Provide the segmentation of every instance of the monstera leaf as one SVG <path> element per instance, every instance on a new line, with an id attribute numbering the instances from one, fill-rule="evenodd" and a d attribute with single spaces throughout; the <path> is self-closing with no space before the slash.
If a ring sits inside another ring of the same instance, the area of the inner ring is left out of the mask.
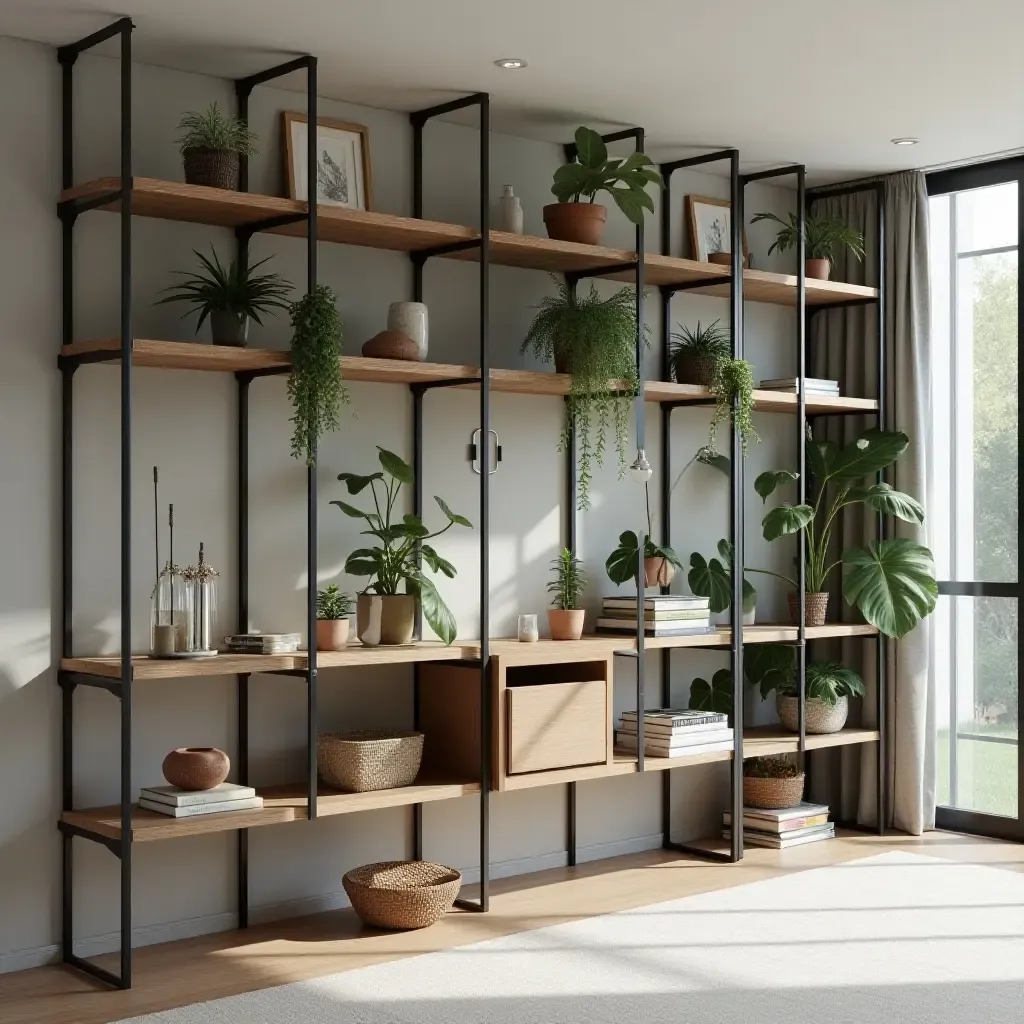
<path id="1" fill-rule="evenodd" d="M 897 538 L 874 542 L 864 548 L 849 550 L 842 555 L 845 572 L 843 592 L 848 603 L 858 608 L 868 622 L 874 625 L 884 634 L 899 639 L 915 628 L 921 619 L 933 611 L 937 601 L 938 587 L 934 577 L 934 565 L 931 551 L 909 539 Z"/>
<path id="2" fill-rule="evenodd" d="M 894 463 L 909 445 L 909 438 L 905 433 L 872 429 L 863 432 L 858 438 L 846 445 L 834 455 L 828 477 L 837 481 L 852 482 L 877 473 Z"/>
<path id="3" fill-rule="evenodd" d="M 762 699 L 766 699 L 773 690 L 785 690 L 792 685 L 796 672 L 795 648 L 783 645 L 757 644 L 744 647 L 743 658 L 744 675 L 748 683 L 759 688 Z"/>
<path id="4" fill-rule="evenodd" d="M 786 470 L 772 470 L 759 474 L 754 483 L 755 492 L 761 497 L 763 502 L 781 485 L 796 481 L 799 477 L 798 473 Z"/>
<path id="5" fill-rule="evenodd" d="M 894 490 L 889 484 L 877 483 L 867 488 L 856 488 L 849 491 L 846 496 L 846 502 L 861 502 L 878 512 L 889 514 L 908 522 L 919 524 L 924 522 L 924 510 L 917 500 L 906 493 Z"/>
<path id="6" fill-rule="evenodd" d="M 713 676 L 710 682 L 702 678 L 696 678 L 690 683 L 689 709 L 731 715 L 733 711 L 733 688 L 731 672 L 727 669 L 720 669 Z"/>
<path id="7" fill-rule="evenodd" d="M 784 535 L 793 534 L 807 526 L 814 519 L 814 510 L 808 505 L 792 505 L 786 503 L 768 512 L 762 521 L 764 540 L 772 541 Z"/>

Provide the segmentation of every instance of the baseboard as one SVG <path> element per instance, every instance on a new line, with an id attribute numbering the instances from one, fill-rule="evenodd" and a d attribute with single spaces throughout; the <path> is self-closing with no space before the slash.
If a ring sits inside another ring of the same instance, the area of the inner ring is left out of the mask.
<path id="1" fill-rule="evenodd" d="M 168 942 L 237 928 L 237 914 L 232 911 L 178 921 L 133 928 L 133 948 Z M 250 907 L 250 923 L 257 924 L 347 908 L 350 904 L 344 890 L 315 896 Z M 577 849 L 577 862 L 582 863 L 657 849 L 662 843 L 661 833 L 622 840 L 594 844 Z M 494 879 L 526 874 L 567 865 L 568 859 L 564 850 L 531 857 L 518 858 L 492 863 L 490 877 Z M 60 962 L 60 947 L 54 944 L 0 954 L 0 974 L 56 963 Z M 73 951 L 81 957 L 91 957 L 118 950 L 120 943 L 119 934 L 115 932 L 76 940 Z M 478 864 L 462 868 L 465 882 L 472 884 L 479 881 L 480 873 Z"/>

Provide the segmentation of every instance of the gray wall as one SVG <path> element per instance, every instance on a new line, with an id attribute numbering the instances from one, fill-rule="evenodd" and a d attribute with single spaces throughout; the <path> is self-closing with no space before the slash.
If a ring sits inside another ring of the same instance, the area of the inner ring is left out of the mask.
<path id="1" fill-rule="evenodd" d="M 59 653 L 59 225 L 53 208 L 59 189 L 59 76 L 52 49 L 0 38 L 0 225 L 0 780 L 0 972 L 53 960 L 59 920 L 59 717 L 55 668 Z M 150 466 L 160 464 L 163 498 L 176 504 L 178 551 L 193 551 L 201 540 L 224 572 L 226 616 L 234 607 L 234 381 L 216 374 L 138 370 L 133 415 L 133 633 L 136 650 L 146 647 L 152 560 Z M 492 484 L 492 636 L 511 635 L 518 612 L 544 610 L 548 564 L 560 545 L 563 458 L 555 451 L 562 409 L 559 399 L 496 394 L 492 413 L 506 456 Z M 118 409 L 116 368 L 87 365 L 75 383 L 75 654 L 116 653 L 118 630 Z M 305 586 L 305 470 L 288 456 L 289 408 L 282 378 L 254 382 L 251 400 L 251 625 L 268 630 L 302 629 Z M 253 917 L 263 919 L 343 905 L 341 873 L 358 862 L 405 854 L 410 836 L 409 810 L 395 809 L 253 831 L 251 841 Z M 234 922 L 233 833 L 137 847 L 134 858 L 136 944 L 230 928 Z M 410 456 L 410 397 L 400 388 L 356 383 L 341 432 L 324 440 L 320 462 L 320 584 L 335 580 L 351 591 L 358 581 L 339 575 L 357 528 L 325 503 L 338 492 L 337 472 L 371 468 L 377 443 Z M 165 751 L 183 744 L 234 747 L 233 679 L 212 678 L 138 685 L 134 702 L 133 776 L 136 786 L 157 783 Z M 139 65 L 134 70 L 135 174 L 180 180 L 174 128 L 182 111 L 232 99 L 228 81 Z M 231 251 L 228 231 L 138 218 L 134 226 L 133 294 L 135 337 L 187 340 L 192 332 L 171 307 L 151 305 L 173 269 L 192 265 L 191 248 Z M 659 846 L 659 776 L 592 781 L 578 787 L 581 860 Z M 383 326 L 388 302 L 410 295 L 410 266 L 401 254 L 321 245 L 320 274 L 339 294 L 349 354 Z M 492 855 L 498 875 L 564 864 L 564 786 L 492 797 Z M 478 410 L 473 393 L 434 393 L 426 397 L 426 489 L 475 520 L 479 490 L 463 456 Z M 301 777 L 305 704 L 298 683 L 254 677 L 252 689 L 252 773 L 257 783 Z M 80 340 L 117 335 L 118 219 L 94 212 L 76 227 L 76 335 Z M 322 672 L 321 727 L 403 726 L 411 720 L 410 673 L 397 669 Z M 76 180 L 117 173 L 116 63 L 86 56 L 76 68 Z M 444 123 L 428 127 L 426 215 L 472 225 L 476 218 L 476 131 Z M 476 266 L 433 261 L 426 273 L 434 361 L 475 362 Z M 76 805 L 111 803 L 117 798 L 117 705 L 102 691 L 76 694 Z M 609 467 L 595 476 L 592 511 L 580 520 L 580 549 L 591 574 L 586 606 L 593 612 L 611 588 L 602 565 L 622 529 L 638 527 L 643 511 L 638 491 Z M 411 136 L 405 115 L 325 100 L 321 112 L 369 126 L 377 210 L 409 214 Z M 77 951 L 89 954 L 116 947 L 117 863 L 101 846 L 80 842 L 76 846 Z M 554 145 L 496 135 L 491 140 L 493 195 L 508 181 L 523 198 L 527 232 L 544 234 L 540 214 L 560 153 Z M 727 484 L 713 471 L 694 466 L 673 492 L 673 539 L 680 553 L 711 550 L 727 522 Z M 528 366 L 518 351 L 535 303 L 552 287 L 545 275 L 500 267 L 493 270 L 491 323 L 495 366 Z M 476 800 L 433 803 L 425 809 L 425 852 L 476 875 Z M 718 764 L 676 773 L 676 831 L 688 837 L 712 831 L 725 796 L 727 770 Z M 747 310 L 747 350 L 764 376 L 796 371 L 791 311 L 750 305 Z M 252 118 L 266 154 L 254 166 L 252 188 L 280 194 L 281 174 L 279 111 L 303 106 L 300 94 L 261 88 L 253 97 Z M 459 565 L 459 578 L 442 586 L 465 639 L 478 635 L 476 534 L 446 535 L 441 552 Z M 791 418 L 761 416 L 747 471 L 792 464 L 795 448 Z M 677 470 L 705 439 L 708 410 L 683 410 L 673 418 Z M 254 256 L 275 254 L 274 268 L 304 284 L 304 242 L 260 236 Z M 679 252 L 683 193 L 728 196 L 726 179 L 696 174 L 676 177 L 673 251 Z M 725 664 L 722 654 L 675 653 L 675 700 L 685 701 L 689 680 Z M 673 301 L 674 320 L 726 318 L 725 300 L 683 295 Z M 751 563 L 782 567 L 791 553 L 765 549 L 752 501 L 747 532 Z M 791 193 L 752 186 L 747 210 L 790 208 Z M 255 346 L 287 347 L 287 322 L 273 320 L 250 339 Z M 760 618 L 781 618 L 785 595 L 761 586 Z M 768 267 L 769 232 L 747 228 L 757 267 Z M 629 247 L 632 228 L 612 211 L 608 242 Z M 619 665 L 617 705 L 630 706 L 634 676 Z M 649 407 L 647 449 L 658 466 L 658 409 Z M 657 701 L 660 659 L 651 657 L 649 702 Z M 657 339 L 657 304 L 652 294 L 648 316 Z M 657 376 L 659 354 L 652 350 L 646 372 Z"/>

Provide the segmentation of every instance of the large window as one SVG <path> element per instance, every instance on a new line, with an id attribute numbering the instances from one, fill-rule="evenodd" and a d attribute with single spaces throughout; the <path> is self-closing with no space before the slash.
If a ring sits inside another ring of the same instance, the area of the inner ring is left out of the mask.
<path id="1" fill-rule="evenodd" d="M 938 702 L 937 792 L 939 825 L 1020 837 L 1021 770 L 1018 760 L 1020 677 L 1018 652 L 1019 424 L 1018 364 L 1021 334 L 1018 312 L 1021 161 L 1009 161 L 930 176 L 931 366 L 933 421 L 930 442 L 930 535 L 940 583 L 932 659 Z"/>

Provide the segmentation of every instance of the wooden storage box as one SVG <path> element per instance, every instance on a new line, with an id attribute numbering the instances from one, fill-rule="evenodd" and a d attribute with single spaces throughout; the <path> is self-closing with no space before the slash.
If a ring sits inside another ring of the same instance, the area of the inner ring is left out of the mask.
<path id="1" fill-rule="evenodd" d="M 513 774 L 573 767 L 605 762 L 607 755 L 607 688 L 604 679 L 512 686 L 507 690 L 508 710 L 508 773 Z"/>

